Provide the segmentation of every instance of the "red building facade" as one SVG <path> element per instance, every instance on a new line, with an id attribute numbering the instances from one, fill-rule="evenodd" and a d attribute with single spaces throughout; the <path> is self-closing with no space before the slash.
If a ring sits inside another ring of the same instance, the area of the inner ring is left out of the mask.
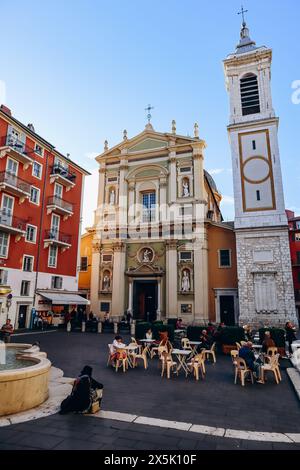
<path id="1" fill-rule="evenodd" d="M 292 266 L 293 280 L 295 292 L 295 296 L 296 306 L 299 319 L 300 317 L 300 216 L 295 216 L 294 212 L 286 209 L 286 213 L 288 218 L 289 232 L 289 236 L 291 256 Z"/>
<path id="2" fill-rule="evenodd" d="M 48 142 L 35 133 L 33 125 L 24 125 L 13 117 L 10 110 L 2 105 L 0 109 L 0 300 L 1 304 L 0 325 L 4 322 L 8 314 L 16 328 L 29 326 L 32 306 L 39 311 L 56 310 L 63 305 L 65 310 L 67 304 L 58 304 L 57 292 L 74 296 L 73 303 L 75 303 L 78 286 L 78 260 L 81 223 L 81 216 L 84 179 L 88 172 L 61 154 Z M 7 303 L 7 296 L 11 292 L 12 298 Z"/>

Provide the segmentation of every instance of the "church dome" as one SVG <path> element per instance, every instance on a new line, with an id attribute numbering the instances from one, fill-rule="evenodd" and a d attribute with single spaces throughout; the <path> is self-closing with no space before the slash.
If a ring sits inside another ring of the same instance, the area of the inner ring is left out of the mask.
<path id="1" fill-rule="evenodd" d="M 212 176 L 205 170 L 204 169 L 204 174 L 207 179 L 209 184 L 211 188 L 214 192 L 219 192 L 217 188 L 216 184 Z"/>

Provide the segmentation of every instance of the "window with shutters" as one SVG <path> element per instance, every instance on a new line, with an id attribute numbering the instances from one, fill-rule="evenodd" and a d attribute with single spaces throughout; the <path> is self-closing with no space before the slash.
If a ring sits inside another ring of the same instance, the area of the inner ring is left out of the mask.
<path id="1" fill-rule="evenodd" d="M 57 263 L 57 254 L 58 250 L 57 246 L 53 245 L 50 245 L 49 249 L 48 262 L 48 267 L 50 267 L 55 268 Z"/>
<path id="2" fill-rule="evenodd" d="M 0 285 L 7 285 L 8 283 L 8 271 L 4 269 L 0 269 Z"/>
<path id="3" fill-rule="evenodd" d="M 41 179 L 42 175 L 42 165 L 37 162 L 33 162 L 32 169 L 32 175 L 37 178 L 40 179 Z"/>
<path id="4" fill-rule="evenodd" d="M 242 115 L 248 115 L 258 113 L 260 112 L 260 108 L 259 93 L 257 75 L 250 73 L 243 76 L 240 81 L 240 91 L 241 95 Z"/>
<path id="5" fill-rule="evenodd" d="M 59 276 L 52 276 L 51 281 L 51 288 L 54 289 L 62 289 L 63 282 L 63 278 Z"/>
<path id="6" fill-rule="evenodd" d="M 156 216 L 156 193 L 154 192 L 148 192 L 142 194 L 143 215 L 143 219 L 142 217 L 143 222 L 151 222 L 155 220 Z"/>
<path id="7" fill-rule="evenodd" d="M 32 243 L 36 243 L 37 227 L 29 224 L 27 224 L 26 229 L 26 241 Z"/>
<path id="8" fill-rule="evenodd" d="M 226 268 L 231 267 L 231 250 L 227 249 L 223 249 L 219 250 L 219 267 L 222 268 Z"/>
<path id="9" fill-rule="evenodd" d="M 24 255 L 23 260 L 23 271 L 27 272 L 31 272 L 33 271 L 33 267 L 34 257 L 29 255 Z"/>
<path id="10" fill-rule="evenodd" d="M 80 271 L 84 271 L 84 272 L 88 270 L 88 258 L 86 257 L 81 257 L 80 267 Z"/>
<path id="11" fill-rule="evenodd" d="M 21 283 L 21 288 L 20 295 L 23 296 L 29 296 L 30 292 L 30 281 L 24 280 Z"/>
<path id="12" fill-rule="evenodd" d="M 0 257 L 5 258 L 7 258 L 8 254 L 9 240 L 9 234 L 8 234 L 4 232 L 0 232 Z"/>
<path id="13" fill-rule="evenodd" d="M 31 186 L 31 189 L 30 202 L 35 204 L 38 205 L 39 205 L 40 197 L 40 190 L 37 188 L 33 186 Z"/>

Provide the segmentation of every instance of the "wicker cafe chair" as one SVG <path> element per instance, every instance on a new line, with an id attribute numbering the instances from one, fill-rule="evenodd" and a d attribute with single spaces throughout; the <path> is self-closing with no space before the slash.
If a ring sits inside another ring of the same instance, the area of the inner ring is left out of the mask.
<path id="1" fill-rule="evenodd" d="M 189 369 L 194 375 L 196 380 L 199 380 L 199 369 L 203 380 L 206 372 L 205 367 L 205 359 L 206 355 L 204 349 L 203 351 L 195 356 L 194 356 L 192 360 L 187 364 Z"/>
<path id="2" fill-rule="evenodd" d="M 254 383 L 253 374 L 253 373 L 247 366 L 245 360 L 239 357 L 236 357 L 235 360 L 236 365 L 235 366 L 235 378 L 234 382 L 236 385 L 238 377 L 240 379 L 242 386 L 245 386 L 245 376 L 250 375 L 251 380 L 252 384 Z"/>
<path id="3" fill-rule="evenodd" d="M 262 380 L 264 383 L 265 373 L 266 372 L 272 372 L 274 375 L 275 380 L 278 385 L 279 383 L 282 379 L 279 367 L 279 354 L 276 354 L 269 357 L 268 363 L 261 366 L 262 376 Z"/>
<path id="4" fill-rule="evenodd" d="M 176 368 L 176 372 L 178 376 L 177 366 L 178 366 L 177 362 L 173 360 L 171 353 L 165 351 L 161 353 L 162 368 L 161 373 L 161 377 L 163 377 L 165 370 L 167 374 L 167 378 L 170 379 L 171 369 L 172 371 L 175 367 Z"/>

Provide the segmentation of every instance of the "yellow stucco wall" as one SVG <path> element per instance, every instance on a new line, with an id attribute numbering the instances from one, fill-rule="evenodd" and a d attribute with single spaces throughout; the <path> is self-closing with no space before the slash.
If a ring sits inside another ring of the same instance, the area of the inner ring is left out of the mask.
<path id="1" fill-rule="evenodd" d="M 87 271 L 80 271 L 79 274 L 79 290 L 83 289 L 87 289 L 90 290 L 91 277 L 92 253 L 92 247 L 93 233 L 86 233 L 81 236 L 80 253 L 80 258 L 83 257 L 87 257 L 88 259 L 88 267 Z"/>

